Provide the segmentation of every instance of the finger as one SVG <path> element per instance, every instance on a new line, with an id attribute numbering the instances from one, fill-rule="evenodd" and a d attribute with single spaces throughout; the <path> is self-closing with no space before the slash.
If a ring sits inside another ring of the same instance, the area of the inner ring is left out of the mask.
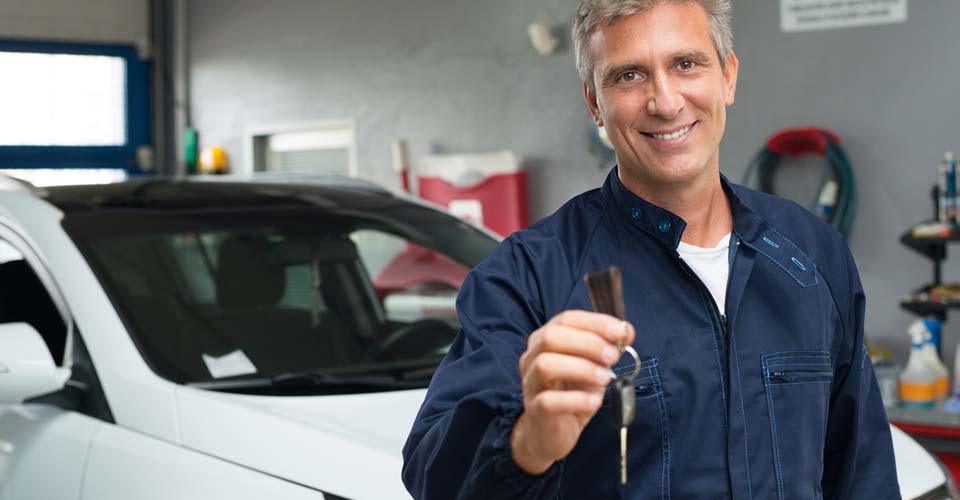
<path id="1" fill-rule="evenodd" d="M 549 390 L 538 393 L 531 401 L 531 412 L 554 415 L 575 414 L 585 414 L 592 415 L 599 409 L 602 403 L 602 395 L 592 391 Z"/>
<path id="2" fill-rule="evenodd" d="M 601 336 L 607 341 L 615 344 L 621 342 L 628 346 L 633 343 L 635 336 L 634 328 L 628 322 L 620 320 L 612 316 L 605 314 L 579 310 L 567 310 L 555 316 L 549 322 L 553 324 L 559 324 L 581 330 L 591 331 Z"/>
<path id="3" fill-rule="evenodd" d="M 546 352 L 540 354 L 531 361 L 528 369 L 523 375 L 523 389 L 525 394 L 534 395 L 544 390 L 556 389 L 568 384 L 582 384 L 599 388 L 604 387 L 609 384 L 612 379 L 612 372 L 608 367 L 594 363 L 586 359 L 564 354 Z"/>
<path id="4" fill-rule="evenodd" d="M 532 356 L 544 352 L 551 352 L 570 355 L 583 358 L 610 367 L 621 358 L 621 353 L 617 347 L 594 333 L 565 326 L 561 324 L 548 324 L 531 335 L 528 349 Z"/>

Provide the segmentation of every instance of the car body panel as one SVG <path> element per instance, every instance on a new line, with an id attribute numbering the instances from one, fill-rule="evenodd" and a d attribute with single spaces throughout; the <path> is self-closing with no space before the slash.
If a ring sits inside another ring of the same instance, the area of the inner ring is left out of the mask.
<path id="1" fill-rule="evenodd" d="M 424 394 L 423 390 L 331 396 L 276 397 L 218 393 L 181 386 L 176 393 L 184 446 L 273 475 L 350 498 L 410 498 L 400 480 L 399 472 L 402 466 L 401 449 Z"/>
<path id="2" fill-rule="evenodd" d="M 92 440 L 97 430 L 103 425 L 101 421 L 76 413 L 45 405 L 0 405 L 0 500 L 51 499 L 77 499 L 83 480 L 83 474 Z"/>
<path id="3" fill-rule="evenodd" d="M 891 426 L 891 434 L 896 454 L 898 480 L 903 498 L 910 499 L 918 497 L 932 490 L 937 486 L 944 483 L 946 477 L 934 458 L 918 443 L 895 426 Z"/>
<path id="4" fill-rule="evenodd" d="M 118 426 L 104 425 L 97 433 L 86 465 L 81 500 L 124 500 L 135 498 L 139 500 L 202 499 L 261 500 L 265 499 L 318 500 L 325 498 L 321 492 L 275 478 L 256 470 L 240 466 L 206 454 L 195 452 L 166 441 Z"/>

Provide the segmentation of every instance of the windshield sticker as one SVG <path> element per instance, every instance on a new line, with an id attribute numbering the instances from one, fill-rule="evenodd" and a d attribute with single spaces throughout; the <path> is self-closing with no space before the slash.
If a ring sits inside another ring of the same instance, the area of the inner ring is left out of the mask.
<path id="1" fill-rule="evenodd" d="M 257 369 L 242 350 L 237 350 L 222 356 L 218 357 L 202 354 L 203 360 L 212 377 L 217 379 L 227 377 L 252 374 L 257 373 Z"/>

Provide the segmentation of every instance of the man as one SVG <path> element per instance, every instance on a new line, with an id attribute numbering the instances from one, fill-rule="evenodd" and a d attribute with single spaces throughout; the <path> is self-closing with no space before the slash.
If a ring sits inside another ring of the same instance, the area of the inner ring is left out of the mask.
<path id="1" fill-rule="evenodd" d="M 406 444 L 403 481 L 416 499 L 545 499 L 713 499 L 896 499 L 899 495 L 889 429 L 871 365 L 863 347 L 864 297 L 854 262 L 842 237 L 796 204 L 733 185 L 720 175 L 718 157 L 727 106 L 733 104 L 739 63 L 731 48 L 729 0 L 581 0 L 572 32 L 588 110 L 614 143 L 618 162 L 602 188 L 580 195 L 543 221 L 506 239 L 465 281 L 457 303 L 463 329 L 436 374 Z M 628 433 L 627 484 L 621 486 L 619 433 L 610 420 L 610 371 L 620 375 L 635 370 L 631 356 L 620 356 L 617 341 L 631 343 L 643 358 L 635 383 L 637 416 Z M 628 323 L 592 312 L 582 276 L 613 264 L 621 268 Z"/>

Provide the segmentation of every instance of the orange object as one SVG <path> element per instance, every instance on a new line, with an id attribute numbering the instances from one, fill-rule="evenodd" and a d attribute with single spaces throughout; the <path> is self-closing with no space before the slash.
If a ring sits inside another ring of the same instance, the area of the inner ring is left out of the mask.
<path id="1" fill-rule="evenodd" d="M 229 167 L 228 156 L 225 150 L 219 146 L 212 146 L 203 149 L 200 154 L 199 169 L 199 173 L 210 174 L 224 174 L 229 172 Z"/>
<path id="2" fill-rule="evenodd" d="M 937 383 L 906 383 L 901 380 L 900 387 L 900 398 L 902 403 L 906 406 L 933 406 L 936 399 L 937 391 Z"/>

